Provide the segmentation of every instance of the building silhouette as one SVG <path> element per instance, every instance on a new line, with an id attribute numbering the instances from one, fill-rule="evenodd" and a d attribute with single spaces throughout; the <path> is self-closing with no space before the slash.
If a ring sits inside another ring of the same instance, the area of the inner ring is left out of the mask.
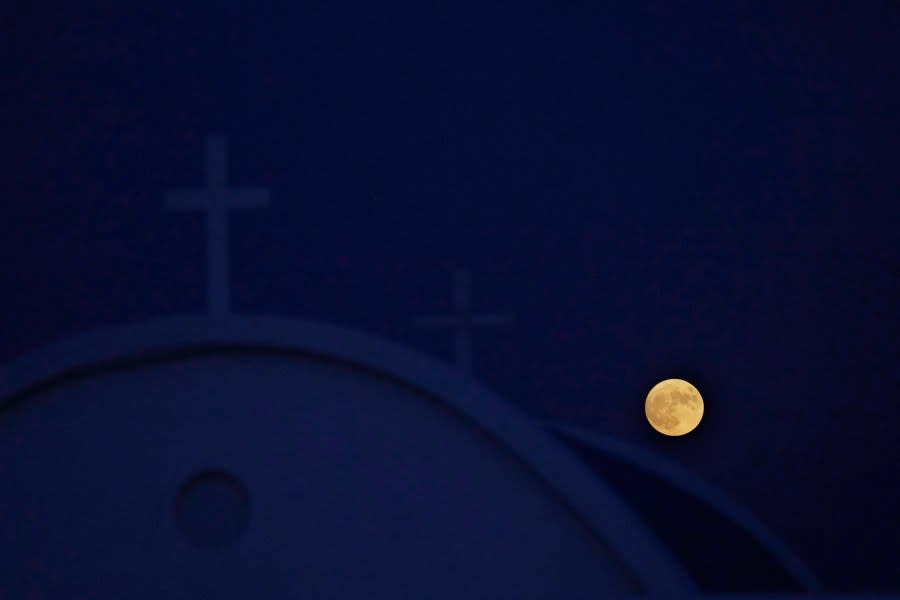
<path id="1" fill-rule="evenodd" d="M 169 195 L 169 205 L 207 209 L 210 271 L 208 314 L 166 318 L 80 335 L 26 355 L 3 369 L 0 381 L 0 459 L 5 487 L 0 499 L 1 597 L 206 598 L 596 598 L 607 594 L 642 593 L 679 596 L 710 592 L 804 592 L 817 589 L 816 581 L 776 538 L 728 498 L 658 458 L 590 433 L 533 420 L 472 379 L 469 304 L 465 294 L 452 317 L 419 323 L 463 330 L 457 369 L 373 336 L 328 324 L 232 313 L 228 300 L 227 228 L 224 139 L 210 138 L 210 184 L 197 202 L 182 194 Z M 236 204 L 258 207 L 269 202 L 265 190 L 254 190 Z M 492 315 L 485 324 L 506 324 L 506 315 Z"/>

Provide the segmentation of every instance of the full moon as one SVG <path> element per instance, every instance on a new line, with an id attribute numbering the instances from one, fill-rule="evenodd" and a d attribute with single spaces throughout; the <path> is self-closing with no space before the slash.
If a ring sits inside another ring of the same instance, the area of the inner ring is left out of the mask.
<path id="1" fill-rule="evenodd" d="M 664 435 L 673 436 L 682 436 L 694 430 L 699 424 L 703 416 L 704 404 L 702 397 L 697 389 L 688 382 L 680 379 L 667 379 L 656 384 L 648 393 L 645 404 L 646 417 L 653 428 Z"/>

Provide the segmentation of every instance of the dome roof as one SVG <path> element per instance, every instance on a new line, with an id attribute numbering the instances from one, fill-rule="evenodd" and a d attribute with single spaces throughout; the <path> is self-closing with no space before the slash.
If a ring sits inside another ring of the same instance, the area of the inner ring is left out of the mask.
<path id="1" fill-rule="evenodd" d="M 695 589 L 689 576 L 626 502 L 555 440 L 499 398 L 468 379 L 400 346 L 333 326 L 268 318 L 211 319 L 186 317 L 163 320 L 81 336 L 26 356 L 3 371 L 0 383 L 0 463 L 10 484 L 1 498 L 0 546 L 11 550 L 6 566 L 14 596 L 34 591 L 68 596 L 102 586 L 107 595 L 248 597 L 263 592 L 265 596 L 432 597 L 590 597 L 616 591 L 680 592 Z"/>
<path id="2" fill-rule="evenodd" d="M 545 428 L 568 446 L 607 483 L 615 488 L 674 553 L 690 574 L 701 591 L 711 593 L 797 593 L 821 590 L 816 578 L 779 538 L 770 531 L 748 510 L 726 494 L 690 472 L 663 457 L 613 438 L 583 428 L 545 422 Z"/>

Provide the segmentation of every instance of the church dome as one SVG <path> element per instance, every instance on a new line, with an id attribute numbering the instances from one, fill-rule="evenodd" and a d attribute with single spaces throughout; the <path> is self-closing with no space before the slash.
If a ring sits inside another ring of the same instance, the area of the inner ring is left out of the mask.
<path id="1" fill-rule="evenodd" d="M 0 545 L 5 555 L 0 587 L 11 596 L 71 597 L 92 593 L 105 597 L 593 598 L 606 592 L 683 592 L 695 589 L 690 576 L 632 507 L 558 441 L 502 400 L 463 375 L 391 343 L 333 326 L 268 318 L 212 319 L 184 317 L 103 331 L 66 341 L 26 356 L 5 369 L 0 385 L 0 460 L 5 488 L 0 498 Z"/>
<path id="2" fill-rule="evenodd" d="M 786 545 L 747 509 L 723 492 L 670 460 L 617 439 L 575 426 L 547 423 L 545 428 L 574 451 L 579 458 L 618 492 L 673 552 L 701 591 L 709 593 L 798 593 L 818 591 L 821 587 L 817 579 Z"/>

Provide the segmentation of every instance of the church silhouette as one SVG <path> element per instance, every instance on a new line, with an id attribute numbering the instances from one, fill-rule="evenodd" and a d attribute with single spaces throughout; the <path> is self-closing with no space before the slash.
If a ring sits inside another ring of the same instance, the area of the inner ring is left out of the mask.
<path id="1" fill-rule="evenodd" d="M 731 499 L 660 457 L 590 432 L 532 419 L 473 379 L 472 328 L 511 325 L 512 314 L 472 315 L 470 273 L 456 273 L 454 315 L 415 319 L 416 327 L 452 329 L 456 337 L 456 364 L 444 364 L 395 343 L 333 325 L 266 316 L 233 314 L 229 300 L 228 211 L 265 206 L 270 200 L 266 189 L 228 189 L 225 138 L 211 135 L 207 145 L 207 186 L 166 195 L 168 209 L 204 211 L 208 230 L 208 312 L 125 325 L 65 340 L 20 358 L 4 369 L 0 383 L 0 459 L 6 484 L 0 498 L 1 598 L 597 598 L 608 594 L 801 593 L 819 590 L 816 579 L 772 533 Z"/>

